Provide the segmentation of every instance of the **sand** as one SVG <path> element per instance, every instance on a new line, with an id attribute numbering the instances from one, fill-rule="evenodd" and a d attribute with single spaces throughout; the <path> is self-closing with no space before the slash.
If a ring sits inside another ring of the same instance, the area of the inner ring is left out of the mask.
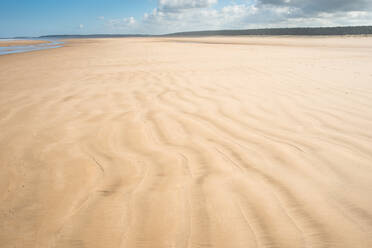
<path id="1" fill-rule="evenodd" d="M 133 248 L 262 247 L 361 248 L 372 247 L 372 37 L 299 38 L 257 38 L 172 38 L 71 40 L 63 48 L 0 56 L 0 243 L 2 248 L 21 247 L 52 248 Z"/>
<path id="2" fill-rule="evenodd" d="M 6 40 L 1 40 L 0 38 L 0 47 L 16 46 L 20 46 L 37 45 L 46 43 L 50 43 L 50 41 L 34 40 L 10 40 L 12 41 Z"/>

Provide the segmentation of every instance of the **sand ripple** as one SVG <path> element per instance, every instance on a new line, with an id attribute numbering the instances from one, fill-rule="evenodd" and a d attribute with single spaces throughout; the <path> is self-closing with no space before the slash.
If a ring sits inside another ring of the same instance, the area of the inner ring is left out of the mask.
<path id="1" fill-rule="evenodd" d="M 112 39 L 72 41 L 60 49 L 0 57 L 0 237 L 1 247 L 67 247 L 150 247 L 191 247 L 286 247 L 372 247 L 372 86 L 372 53 L 371 38 L 249 38 L 203 38 L 184 41 L 180 39 Z"/>

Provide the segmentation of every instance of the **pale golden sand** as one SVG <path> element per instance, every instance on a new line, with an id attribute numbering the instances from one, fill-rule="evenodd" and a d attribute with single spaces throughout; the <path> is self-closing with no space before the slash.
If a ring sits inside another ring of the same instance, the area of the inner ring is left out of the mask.
<path id="1" fill-rule="evenodd" d="M 0 38 L 0 47 L 15 46 L 20 46 L 35 45 L 47 43 L 50 43 L 50 41 L 34 40 L 22 40 L 2 41 Z"/>
<path id="2" fill-rule="evenodd" d="M 287 38 L 121 39 L 83 40 L 72 41 L 62 48 L 0 57 L 0 247 L 5 248 L 55 248 L 133 248 L 261 247 L 372 248 L 372 38 Z"/>

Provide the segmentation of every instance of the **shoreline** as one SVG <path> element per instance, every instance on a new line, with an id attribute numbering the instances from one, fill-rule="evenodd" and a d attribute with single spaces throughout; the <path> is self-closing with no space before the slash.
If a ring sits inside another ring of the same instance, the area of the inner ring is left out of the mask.
<path id="1" fill-rule="evenodd" d="M 4 40 L 0 39 L 0 47 L 6 47 L 21 46 L 38 45 L 43 44 L 47 44 L 52 42 L 53 41 L 45 40 L 20 40 L 14 39 L 8 40 L 10 39 Z"/>
<path id="2" fill-rule="evenodd" d="M 64 43 L 63 41 L 55 40 L 12 40 L 10 41 L 0 41 L 0 56 L 2 56 L 12 54 L 22 53 L 35 51 L 42 50 L 52 49 L 61 47 Z"/>

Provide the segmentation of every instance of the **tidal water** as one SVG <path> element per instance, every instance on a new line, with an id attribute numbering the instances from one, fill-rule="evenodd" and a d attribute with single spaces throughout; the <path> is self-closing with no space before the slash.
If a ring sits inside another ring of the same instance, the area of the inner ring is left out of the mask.
<path id="1" fill-rule="evenodd" d="M 3 55 L 17 53 L 21 53 L 33 51 L 49 49 L 57 48 L 62 47 L 63 42 L 55 40 L 45 40 L 51 42 L 47 43 L 31 45 L 15 46 L 0 47 L 0 55 Z M 2 41 L 11 41 L 16 39 L 0 39 L 0 43 Z"/>

